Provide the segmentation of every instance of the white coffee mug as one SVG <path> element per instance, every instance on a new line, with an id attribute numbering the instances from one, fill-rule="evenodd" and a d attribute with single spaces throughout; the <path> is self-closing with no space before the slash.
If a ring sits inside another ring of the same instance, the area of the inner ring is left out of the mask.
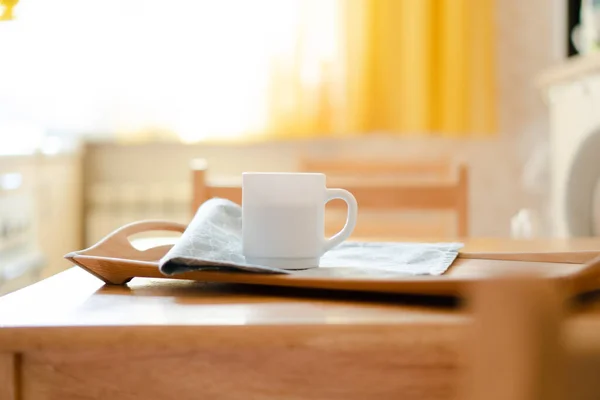
<path id="1" fill-rule="evenodd" d="M 318 173 L 243 173 L 242 218 L 243 242 L 243 252 L 247 263 L 286 269 L 305 269 L 318 267 L 321 256 L 330 249 L 347 239 L 351 234 L 356 224 L 357 214 L 357 201 L 351 193 L 342 189 L 327 189 L 325 175 Z M 332 199 L 342 199 L 348 204 L 347 219 L 344 228 L 338 233 L 327 240 L 324 236 L 324 218 L 325 204 Z"/>

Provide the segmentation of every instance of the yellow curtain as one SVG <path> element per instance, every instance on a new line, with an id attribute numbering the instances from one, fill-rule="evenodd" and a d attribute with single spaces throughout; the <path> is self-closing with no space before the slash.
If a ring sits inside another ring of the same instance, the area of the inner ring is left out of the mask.
<path id="1" fill-rule="evenodd" d="M 185 141 L 361 135 L 376 131 L 403 134 L 467 137 L 488 135 L 496 131 L 494 0 L 170 0 L 107 0 L 86 3 L 79 0 L 32 0 L 18 3 L 18 17 L 1 32 L 6 61 L 0 65 L 0 75 L 12 77 L 0 82 L 0 104 L 24 105 L 20 113 L 39 125 L 59 130 L 116 132 L 123 141 L 173 136 Z M 39 61 L 45 58 L 54 60 L 50 64 Z"/>
<path id="2" fill-rule="evenodd" d="M 325 57 L 302 47 L 304 35 L 311 29 L 318 33 L 319 25 L 312 19 L 319 9 L 303 8 L 305 18 L 299 26 L 297 53 L 291 68 L 274 71 L 272 75 L 276 91 L 272 93 L 269 126 L 264 135 L 285 137 L 360 134 L 383 131 L 392 133 L 456 137 L 474 137 L 491 135 L 497 130 L 495 73 L 494 0 L 340 0 L 329 2 L 331 18 L 335 4 L 338 20 L 336 32 L 320 31 L 317 36 L 337 35 L 332 41 L 338 46 L 335 56 Z M 308 86 L 297 66 L 316 62 L 314 86 Z"/>
<path id="3" fill-rule="evenodd" d="M 349 44 L 361 43 L 362 49 L 351 54 L 348 64 L 349 69 L 359 66 L 348 83 L 349 87 L 360 86 L 353 89 L 354 115 L 361 115 L 360 127 L 365 131 L 379 130 L 456 137 L 488 135 L 496 131 L 495 49 L 493 0 L 361 0 L 347 3 Z M 358 19 L 366 29 L 352 29 Z"/>

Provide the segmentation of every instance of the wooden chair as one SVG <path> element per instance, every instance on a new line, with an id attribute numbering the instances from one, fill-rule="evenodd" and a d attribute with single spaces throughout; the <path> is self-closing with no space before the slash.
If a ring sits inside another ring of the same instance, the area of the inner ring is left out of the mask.
<path id="1" fill-rule="evenodd" d="M 219 184 L 209 183 L 207 179 L 207 174 L 208 166 L 206 160 L 202 159 L 195 159 L 191 161 L 192 181 L 192 216 L 201 204 L 211 198 L 218 197 L 228 199 L 238 204 L 242 205 L 242 189 L 240 185 L 236 185 L 225 183 Z"/>
<path id="2" fill-rule="evenodd" d="M 462 398 L 470 400 L 498 400 L 502 399 L 521 400 L 564 400 L 564 372 L 565 350 L 562 339 L 563 306 L 561 297 L 549 281 L 533 276 L 522 276 L 506 275 L 487 279 L 475 284 L 472 299 L 473 320 L 469 335 L 464 342 L 465 352 L 468 356 L 464 377 Z"/>
<path id="3" fill-rule="evenodd" d="M 567 313 L 577 302 L 567 299 L 551 281 L 540 277 L 505 275 L 475 283 L 471 299 L 473 316 L 469 335 L 464 338 L 465 354 L 468 354 L 460 392 L 457 398 L 471 400 L 590 400 L 600 398 L 600 353 L 597 346 L 589 349 L 577 343 L 580 337 L 570 334 Z"/>
<path id="4" fill-rule="evenodd" d="M 357 182 L 358 186 L 368 188 L 370 182 L 377 182 L 382 187 L 386 187 L 385 193 L 376 190 L 363 194 L 370 199 L 369 204 L 359 201 L 360 211 L 372 205 L 374 209 L 398 211 L 453 211 L 456 216 L 456 231 L 452 236 L 468 237 L 468 192 L 469 188 L 468 171 L 466 165 L 459 165 L 455 177 L 453 173 L 452 163 L 445 159 L 429 161 L 408 161 L 304 158 L 300 162 L 300 170 L 306 172 L 321 172 L 326 174 L 331 185 L 336 186 L 339 181 L 342 187 L 348 188 L 347 182 L 351 179 Z M 411 236 L 427 236 L 428 226 L 423 227 L 423 218 L 414 223 L 407 219 L 401 223 Z M 386 229 L 381 222 L 379 232 L 373 232 L 374 236 L 398 236 L 397 228 L 400 222 L 396 222 Z M 438 233 L 443 230 L 438 222 L 435 227 L 428 229 L 435 231 L 432 236 L 445 235 Z M 362 236 L 373 236 L 367 229 L 363 229 Z M 363 218 L 363 226 L 367 225 Z"/>
<path id="5" fill-rule="evenodd" d="M 398 185 L 389 183 L 369 182 L 365 180 L 352 180 L 340 186 L 354 194 L 361 210 L 408 210 L 412 209 L 425 210 L 455 210 L 458 217 L 458 236 L 463 237 L 468 236 L 468 179 L 466 167 L 460 166 L 458 172 L 458 180 L 448 183 L 414 184 Z M 205 201 L 213 197 L 220 197 L 229 199 L 241 205 L 241 188 L 239 184 L 223 183 L 212 183 L 207 180 L 207 162 L 202 159 L 196 159 L 191 162 L 193 189 L 193 198 L 192 205 L 193 213 Z M 344 208 L 345 204 L 341 202 L 331 201 L 330 205 L 335 208 Z M 392 232 L 383 235 L 379 232 L 373 232 L 370 236 L 399 236 Z"/>

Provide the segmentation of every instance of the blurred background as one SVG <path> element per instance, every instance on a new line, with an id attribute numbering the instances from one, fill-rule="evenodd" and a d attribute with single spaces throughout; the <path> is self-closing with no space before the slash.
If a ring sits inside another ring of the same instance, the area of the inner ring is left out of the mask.
<path id="1" fill-rule="evenodd" d="M 458 236 L 535 238 L 544 237 L 595 236 L 600 233 L 600 157 L 600 0 L 181 0 L 0 0 L 0 292 L 9 291 L 67 268 L 63 254 L 89 246 L 122 224 L 151 217 L 187 223 L 193 214 L 194 189 L 190 161 L 203 158 L 208 182 L 236 180 L 242 171 L 303 171 L 313 160 L 346 162 L 345 174 L 353 175 L 378 164 L 377 173 L 399 183 L 398 170 L 410 173 L 409 181 L 430 185 L 437 177 L 419 175 L 439 171 L 466 192 L 466 199 L 458 217 L 431 210 L 379 215 L 398 229 L 385 232 L 392 237 L 451 239 Z"/>

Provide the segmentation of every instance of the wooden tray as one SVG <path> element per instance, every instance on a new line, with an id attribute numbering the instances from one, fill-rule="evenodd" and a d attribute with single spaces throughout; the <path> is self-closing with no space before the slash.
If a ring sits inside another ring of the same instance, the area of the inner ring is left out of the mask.
<path id="1" fill-rule="evenodd" d="M 526 253 L 459 253 L 459 257 L 443 276 L 414 276 L 390 279 L 356 279 L 244 273 L 234 272 L 189 272 L 172 276 L 165 276 L 158 270 L 158 261 L 170 249 L 170 245 L 159 246 L 142 251 L 134 248 L 129 240 L 130 236 L 143 232 L 154 231 L 167 231 L 184 232 L 186 225 L 163 221 L 140 221 L 121 227 L 90 248 L 81 251 L 69 253 L 65 257 L 75 264 L 109 284 L 124 284 L 135 277 L 180 279 L 210 282 L 220 282 L 339 290 L 436 295 L 462 296 L 466 295 L 471 283 L 499 273 L 524 273 L 539 274 L 553 280 L 565 290 L 567 295 L 574 295 L 600 289 L 600 252 Z"/>

